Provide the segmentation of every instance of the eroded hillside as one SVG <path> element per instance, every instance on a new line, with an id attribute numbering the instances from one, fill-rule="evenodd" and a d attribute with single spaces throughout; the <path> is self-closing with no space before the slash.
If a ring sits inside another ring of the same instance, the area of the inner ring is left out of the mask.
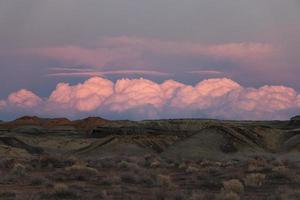
<path id="1" fill-rule="evenodd" d="M 232 121 L 189 119 L 166 120 L 126 121 L 111 121 L 100 118 L 90 118 L 74 121 L 66 119 L 43 119 L 35 117 L 23 117 L 11 122 L 0 122 L 0 199 L 176 199 L 215 199 L 219 200 L 244 199 L 299 199 L 300 195 L 300 164 L 299 152 L 300 148 L 300 127 L 299 118 L 295 117 L 288 121 Z"/>

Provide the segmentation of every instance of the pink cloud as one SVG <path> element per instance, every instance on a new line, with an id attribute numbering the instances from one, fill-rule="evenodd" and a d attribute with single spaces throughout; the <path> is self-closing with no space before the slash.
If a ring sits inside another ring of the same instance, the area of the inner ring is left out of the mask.
<path id="1" fill-rule="evenodd" d="M 74 117 L 82 114 L 87 115 L 113 116 L 121 114 L 130 118 L 133 116 L 136 119 L 156 117 L 157 118 L 194 117 L 214 117 L 232 119 L 279 119 L 288 118 L 290 110 L 300 110 L 300 94 L 292 88 L 281 86 L 265 86 L 258 88 L 250 88 L 244 87 L 230 79 L 224 78 L 203 80 L 194 86 L 185 84 L 172 80 L 168 80 L 162 83 L 157 83 L 143 78 L 137 79 L 119 79 L 115 83 L 107 79 L 98 77 L 93 77 L 82 83 L 74 85 L 70 85 L 66 83 L 59 83 L 49 98 L 42 99 L 31 92 L 26 90 L 21 90 L 10 95 L 5 102 L 2 100 L 2 108 L 7 108 L 13 110 L 19 107 L 25 108 L 29 108 L 45 115 Z"/>
<path id="2" fill-rule="evenodd" d="M 133 108 L 142 106 L 146 105 L 150 105 L 156 108 L 161 108 L 164 104 L 165 100 L 165 96 L 162 89 L 160 85 L 156 83 L 146 79 L 141 78 L 139 79 L 122 79 L 117 81 L 115 85 L 114 95 L 109 98 L 106 103 L 109 108 L 113 111 L 117 111 L 119 112 Z"/>
<path id="3" fill-rule="evenodd" d="M 109 80 L 98 77 L 93 78 L 89 79 L 82 84 L 79 84 L 75 86 L 70 86 L 69 84 L 63 83 L 58 84 L 56 88 L 50 96 L 48 101 L 55 106 L 72 109 L 76 109 L 80 111 L 91 111 L 99 107 L 105 99 L 113 93 L 113 83 Z"/>
<path id="4" fill-rule="evenodd" d="M 34 54 L 48 57 L 53 59 L 62 61 L 78 65 L 87 65 L 101 67 L 109 65 L 114 65 L 119 66 L 117 65 L 128 66 L 144 66 L 144 62 L 141 59 L 141 52 L 133 50 L 129 48 L 112 48 L 114 49 L 102 47 L 94 48 L 87 48 L 76 46 L 60 46 L 58 47 L 51 47 L 45 48 L 29 49 L 28 52 Z"/>
<path id="5" fill-rule="evenodd" d="M 274 57 L 279 52 L 273 45 L 262 43 L 230 43 L 222 44 L 204 45 L 200 43 L 190 42 L 166 41 L 154 39 L 133 37 L 116 37 L 104 38 L 97 43 L 95 48 L 82 47 L 73 45 L 67 46 L 49 47 L 34 49 L 28 49 L 25 51 L 33 54 L 47 57 L 72 64 L 83 65 L 87 65 L 95 67 L 116 66 L 128 67 L 137 66 L 147 68 L 152 67 L 156 63 L 148 57 L 150 55 L 163 56 L 169 59 L 174 59 L 179 56 L 191 56 L 196 57 L 207 56 L 216 59 L 226 59 L 241 63 L 256 62 Z"/>
<path id="6" fill-rule="evenodd" d="M 210 79 L 199 82 L 195 87 L 189 86 L 182 87 L 177 93 L 171 103 L 173 107 L 177 107 L 184 108 L 188 106 L 193 107 L 201 107 L 202 109 L 206 109 L 210 107 L 214 102 L 217 98 L 225 95 L 230 92 L 240 88 L 240 85 L 233 81 L 229 79 L 225 78 L 221 79 Z"/>
<path id="7" fill-rule="evenodd" d="M 81 77 L 90 77 L 99 76 L 103 77 L 107 75 L 130 75 L 135 74 L 144 75 L 163 76 L 167 76 L 171 74 L 169 73 L 162 72 L 151 70 L 122 70 L 104 71 L 100 71 L 89 69 L 73 69 L 59 68 L 55 68 L 50 70 L 51 72 L 46 76 L 55 76 L 57 77 L 62 76 Z"/>
<path id="8" fill-rule="evenodd" d="M 0 100 L 0 110 L 6 107 L 7 105 L 5 100 Z"/>
<path id="9" fill-rule="evenodd" d="M 9 95 L 8 100 L 7 98 L 7 103 L 13 106 L 25 108 L 32 108 L 37 106 L 41 104 L 43 100 L 32 92 L 25 89 L 23 89 Z"/>
<path id="10" fill-rule="evenodd" d="M 194 70 L 192 71 L 187 71 L 186 73 L 192 74 L 207 75 L 220 75 L 224 74 L 224 72 L 216 70 Z"/>
<path id="11" fill-rule="evenodd" d="M 102 46 L 103 45 L 107 47 L 119 49 L 120 48 L 128 48 L 132 50 L 141 51 L 141 52 L 146 51 L 156 52 L 161 54 L 186 55 L 190 55 L 199 56 L 204 55 L 218 57 L 225 57 L 233 59 L 241 59 L 252 57 L 259 57 L 259 58 L 273 55 L 277 51 L 276 48 L 269 44 L 261 43 L 228 43 L 222 44 L 204 45 L 200 43 L 190 42 L 166 41 L 154 39 L 133 37 L 122 36 L 120 37 L 116 37 L 106 38 L 100 41 L 98 45 Z"/>

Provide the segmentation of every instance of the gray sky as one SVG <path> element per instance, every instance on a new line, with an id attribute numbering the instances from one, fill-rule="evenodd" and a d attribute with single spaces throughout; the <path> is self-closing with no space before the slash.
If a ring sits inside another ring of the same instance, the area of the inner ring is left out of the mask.
<path id="1" fill-rule="evenodd" d="M 91 44 L 100 37 L 107 36 L 129 35 L 167 39 L 188 40 L 211 43 L 218 43 L 243 41 L 267 41 L 271 38 L 266 35 L 268 30 L 273 31 L 287 28 L 291 26 L 299 26 L 300 8 L 300 2 L 296 0 L 289 0 L 285 1 L 279 0 L 227 0 L 223 1 L 215 0 L 154 0 L 150 1 L 142 0 L 88 0 L 84 1 L 78 0 L 29 0 L 25 1 L 15 0 L 0 0 L 0 7 L 1 45 L 8 47 L 20 47 L 54 45 L 70 44 Z"/>
<path id="2" fill-rule="evenodd" d="M 183 0 L 40 0 L 0 0 L 0 99 L 5 99 L 11 92 L 24 88 L 31 90 L 43 97 L 47 97 L 59 82 L 67 82 L 74 84 L 87 79 L 86 72 L 101 73 L 105 72 L 105 77 L 114 80 L 125 77 L 144 77 L 159 82 L 169 79 L 173 79 L 188 84 L 194 84 L 206 78 L 227 77 L 247 87 L 259 87 L 265 85 L 284 85 L 300 91 L 299 75 L 300 71 L 300 0 L 294 0 Z M 74 68 L 81 70 L 85 73 L 74 75 Z M 58 68 L 69 68 L 72 70 L 58 69 Z M 142 75 L 135 71 L 143 71 Z"/>

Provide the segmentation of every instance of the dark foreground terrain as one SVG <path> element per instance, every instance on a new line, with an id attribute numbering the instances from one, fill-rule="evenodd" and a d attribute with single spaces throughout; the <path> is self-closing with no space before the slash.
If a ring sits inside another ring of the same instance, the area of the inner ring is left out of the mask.
<path id="1" fill-rule="evenodd" d="M 131 121 L 110 121 L 99 118 L 89 118 L 72 122 L 67 119 L 43 119 L 35 117 L 23 117 L 11 122 L 0 122 L 0 199 L 121 199 L 156 199 L 160 200 L 167 199 L 177 200 L 186 199 L 195 200 L 210 199 L 229 200 L 246 199 L 291 200 L 300 198 L 300 120 L 298 116 L 288 121 L 230 121 L 208 120 L 160 120 L 135 122 Z"/>

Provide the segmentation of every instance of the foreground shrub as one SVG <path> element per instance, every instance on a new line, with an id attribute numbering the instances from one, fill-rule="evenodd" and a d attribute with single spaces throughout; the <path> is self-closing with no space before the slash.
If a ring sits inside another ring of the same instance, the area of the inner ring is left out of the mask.
<path id="1" fill-rule="evenodd" d="M 186 172 L 189 173 L 196 173 L 200 170 L 196 167 L 192 166 L 188 166 L 186 169 Z"/>
<path id="2" fill-rule="evenodd" d="M 217 199 L 220 200 L 240 200 L 240 196 L 236 193 L 231 191 L 227 192 L 228 191 L 223 191 L 218 197 Z"/>
<path id="3" fill-rule="evenodd" d="M 278 193 L 275 195 L 280 196 L 280 199 L 282 200 L 287 200 L 300 199 L 300 191 L 296 190 L 298 189 L 293 189 L 286 187 L 282 187 L 284 188 L 280 188 L 279 191 L 275 192 Z"/>
<path id="4" fill-rule="evenodd" d="M 131 184 L 137 184 L 141 182 L 141 178 L 136 174 L 130 171 L 130 172 L 125 173 L 121 174 L 121 180 L 126 183 Z"/>
<path id="5" fill-rule="evenodd" d="M 27 170 L 25 166 L 19 163 L 17 163 L 17 165 L 16 163 L 10 172 L 12 175 L 20 177 L 18 176 L 25 176 L 27 174 Z"/>
<path id="6" fill-rule="evenodd" d="M 50 186 L 48 187 L 52 186 L 51 180 L 50 182 L 47 178 L 41 177 L 32 177 L 30 181 L 31 183 L 31 185 L 36 186 L 43 186 L 41 185 L 46 186 Z"/>
<path id="7" fill-rule="evenodd" d="M 266 175 L 264 174 L 258 173 L 254 173 L 252 174 L 248 174 L 244 180 L 244 182 L 246 186 L 255 187 L 259 187 L 263 185 L 265 181 Z"/>
<path id="8" fill-rule="evenodd" d="M 151 162 L 150 165 L 151 168 L 157 168 L 161 166 L 161 162 L 159 160 L 155 160 Z"/>
<path id="9" fill-rule="evenodd" d="M 187 166 L 185 163 L 180 163 L 182 164 L 179 164 L 178 168 L 182 170 L 186 170 Z"/>
<path id="10" fill-rule="evenodd" d="M 293 170 L 289 170 L 287 167 L 283 166 L 276 166 L 272 168 L 272 172 L 269 176 L 270 178 L 275 179 L 279 179 L 294 180 L 298 181 L 299 180 L 296 174 L 291 171 Z"/>
<path id="11" fill-rule="evenodd" d="M 15 160 L 10 158 L 1 158 L 0 161 L 0 169 L 11 169 L 15 164 Z"/>
<path id="12" fill-rule="evenodd" d="M 59 168 L 63 168 L 68 166 L 72 166 L 76 162 L 73 158 L 69 159 L 58 157 L 46 155 L 45 155 L 38 158 L 33 159 L 31 162 L 32 167 L 34 168 L 38 168 L 42 169 L 46 168 L 48 169 Z"/>
<path id="13" fill-rule="evenodd" d="M 248 167 L 247 171 L 250 172 L 260 172 L 269 171 L 271 170 L 271 166 L 265 158 L 257 157 L 259 158 L 249 160 L 248 163 Z"/>
<path id="14" fill-rule="evenodd" d="M 53 192 L 53 194 L 52 195 L 59 198 L 72 198 L 77 196 L 74 192 L 70 190 L 68 186 L 62 183 L 61 183 L 54 185 Z"/>
<path id="15" fill-rule="evenodd" d="M 205 193 L 206 192 L 193 192 L 189 199 L 190 200 L 200 200 L 215 199 L 216 197 L 214 195 Z M 187 198 L 182 198 L 185 199 Z"/>
<path id="16" fill-rule="evenodd" d="M 157 182 L 159 186 L 168 187 L 172 187 L 174 186 L 174 182 L 173 184 L 171 177 L 167 175 L 161 175 L 161 174 L 157 176 Z"/>
<path id="17" fill-rule="evenodd" d="M 98 175 L 98 170 L 93 168 L 82 165 L 72 165 L 74 166 L 68 167 L 66 169 L 67 173 L 68 171 L 69 178 L 73 179 L 82 180 L 88 180 L 94 178 Z"/>
<path id="18" fill-rule="evenodd" d="M 223 183 L 223 187 L 224 191 L 229 192 L 233 192 L 237 194 L 241 194 L 244 193 L 244 187 L 242 183 L 237 179 L 231 179 L 233 180 L 224 181 Z"/>
<path id="19" fill-rule="evenodd" d="M 102 185 L 110 186 L 118 184 L 122 181 L 121 180 L 119 176 L 105 176 L 107 177 L 102 177 L 100 181 L 99 179 L 99 184 Z"/>
<path id="20" fill-rule="evenodd" d="M 139 170 L 140 167 L 135 163 L 131 163 L 124 160 L 122 160 L 122 161 L 118 163 L 118 167 L 121 169 L 132 170 Z"/>
<path id="21" fill-rule="evenodd" d="M 0 192 L 0 199 L 14 199 L 16 197 L 16 193 L 11 191 L 7 191 L 5 192 Z"/>

